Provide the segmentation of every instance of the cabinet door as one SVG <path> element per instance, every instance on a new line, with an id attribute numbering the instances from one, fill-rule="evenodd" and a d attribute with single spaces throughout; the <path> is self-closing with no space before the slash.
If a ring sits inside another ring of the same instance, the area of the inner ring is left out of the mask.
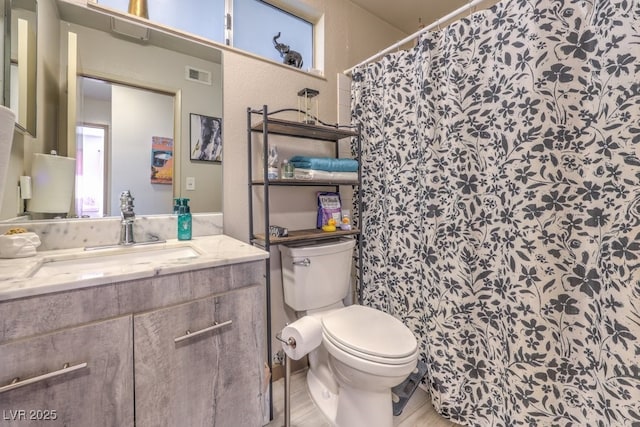
<path id="1" fill-rule="evenodd" d="M 264 309 L 263 290 L 261 286 L 252 286 L 221 295 L 134 316 L 134 350 L 136 427 L 177 426 L 260 426 L 264 424 L 262 414 L 264 385 Z"/>
<path id="2" fill-rule="evenodd" d="M 0 425 L 15 426 L 47 425 L 58 426 L 133 426 L 133 372 L 132 349 L 132 316 L 126 316 L 60 331 L 37 337 L 7 343 L 0 345 L 0 390 L 5 390 L 0 393 Z"/>

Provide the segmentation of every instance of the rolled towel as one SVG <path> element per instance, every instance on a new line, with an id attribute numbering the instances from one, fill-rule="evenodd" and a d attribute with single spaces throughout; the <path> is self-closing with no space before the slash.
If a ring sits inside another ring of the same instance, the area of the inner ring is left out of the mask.
<path id="1" fill-rule="evenodd" d="M 291 163 L 297 168 L 308 169 L 322 170 L 330 172 L 358 172 L 358 161 L 354 159 L 341 159 L 325 157 L 294 156 L 288 161 Z"/>

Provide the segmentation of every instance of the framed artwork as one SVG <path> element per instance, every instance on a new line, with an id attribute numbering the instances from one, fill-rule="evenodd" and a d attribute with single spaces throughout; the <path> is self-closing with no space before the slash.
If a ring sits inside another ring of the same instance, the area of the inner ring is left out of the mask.
<path id="1" fill-rule="evenodd" d="M 190 159 L 199 161 L 222 162 L 222 119 L 193 113 L 190 113 Z"/>
<path id="2" fill-rule="evenodd" d="M 173 172 L 173 139 L 171 138 L 152 136 L 151 163 L 151 183 L 156 184 L 172 184 Z"/>

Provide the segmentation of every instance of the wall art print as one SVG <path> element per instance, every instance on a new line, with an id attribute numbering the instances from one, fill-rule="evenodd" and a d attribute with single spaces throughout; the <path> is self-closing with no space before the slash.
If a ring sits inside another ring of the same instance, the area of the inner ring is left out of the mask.
<path id="1" fill-rule="evenodd" d="M 170 138 L 154 136 L 152 138 L 151 161 L 151 174 L 150 179 L 152 184 L 172 184 L 173 178 L 173 153 L 174 147 L 173 138 Z"/>
<path id="2" fill-rule="evenodd" d="M 211 117 L 209 116 L 191 113 L 190 118 L 190 160 L 196 160 L 218 162 L 222 162 L 222 118 Z"/>
<path id="3" fill-rule="evenodd" d="M 353 71 L 353 122 L 363 124 L 362 193 L 364 208 L 362 214 L 363 276 L 360 280 L 365 304 L 384 310 L 402 320 L 418 337 L 422 358 L 429 366 L 425 384 L 438 411 L 458 424 L 473 426 L 640 426 L 640 1 L 625 0 L 509 0 L 472 15 L 441 30 L 424 34 L 412 50 L 394 53 Z"/>

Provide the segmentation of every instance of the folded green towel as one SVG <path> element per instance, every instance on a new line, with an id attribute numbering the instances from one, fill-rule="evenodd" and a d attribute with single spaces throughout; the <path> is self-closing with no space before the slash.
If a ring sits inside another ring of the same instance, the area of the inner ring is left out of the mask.
<path id="1" fill-rule="evenodd" d="M 358 172 L 358 161 L 354 159 L 342 159 L 323 157 L 294 156 L 288 161 L 298 168 L 320 170 L 331 172 Z"/>

